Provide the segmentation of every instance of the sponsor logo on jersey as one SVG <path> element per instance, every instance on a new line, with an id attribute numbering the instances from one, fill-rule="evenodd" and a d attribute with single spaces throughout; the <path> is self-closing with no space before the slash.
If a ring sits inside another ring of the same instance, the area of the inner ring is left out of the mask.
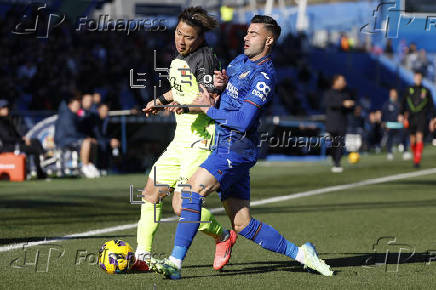
<path id="1" fill-rule="evenodd" d="M 173 88 L 179 92 L 182 92 L 182 85 L 176 82 L 176 78 L 174 77 L 170 77 L 170 80 L 169 78 L 171 88 Z"/>
<path id="2" fill-rule="evenodd" d="M 237 100 L 238 96 L 238 88 L 237 88 L 230 82 L 228 82 L 226 89 L 228 93 L 232 98 L 236 98 Z"/>
<path id="3" fill-rule="evenodd" d="M 261 73 L 265 78 L 269 80 L 270 79 L 267 74 L 268 73 L 262 72 Z"/>
<path id="4" fill-rule="evenodd" d="M 271 90 L 269 86 L 267 86 L 265 82 L 258 82 L 256 85 L 256 89 L 254 89 L 252 90 L 252 94 L 257 96 L 263 101 L 265 101 L 267 96 Z"/>

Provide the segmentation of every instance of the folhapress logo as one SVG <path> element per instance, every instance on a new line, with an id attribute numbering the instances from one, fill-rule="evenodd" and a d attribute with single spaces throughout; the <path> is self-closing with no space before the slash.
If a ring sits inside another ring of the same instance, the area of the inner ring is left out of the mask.
<path id="1" fill-rule="evenodd" d="M 19 22 L 15 25 L 12 31 L 13 34 L 29 36 L 40 38 L 48 38 L 51 31 L 55 28 L 60 26 L 65 20 L 65 14 L 57 11 L 52 11 L 48 9 L 46 3 L 34 3 L 27 5 Z"/>

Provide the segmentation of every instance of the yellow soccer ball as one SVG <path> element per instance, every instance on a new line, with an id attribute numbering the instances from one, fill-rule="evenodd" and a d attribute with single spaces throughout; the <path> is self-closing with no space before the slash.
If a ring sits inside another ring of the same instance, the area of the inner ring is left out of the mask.
<path id="1" fill-rule="evenodd" d="M 349 163 L 354 164 L 358 163 L 360 159 L 360 156 L 358 152 L 351 152 L 350 154 L 349 152 L 348 159 Z"/>
<path id="2" fill-rule="evenodd" d="M 111 240 L 103 244 L 99 251 L 99 256 L 98 263 L 101 269 L 110 274 L 119 274 L 128 272 L 132 267 L 135 261 L 135 257 L 134 252 L 130 245 L 126 242 L 121 240 Z"/>

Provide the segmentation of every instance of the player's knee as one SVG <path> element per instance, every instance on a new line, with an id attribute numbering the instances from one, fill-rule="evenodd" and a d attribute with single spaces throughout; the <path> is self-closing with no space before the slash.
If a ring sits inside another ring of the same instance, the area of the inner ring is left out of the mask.
<path id="1" fill-rule="evenodd" d="M 159 198 L 157 194 L 153 194 L 153 192 L 145 190 L 142 193 L 143 198 L 146 202 L 153 203 L 157 203 L 159 200 Z"/>
<path id="2" fill-rule="evenodd" d="M 192 187 L 191 191 L 196 192 L 203 196 L 207 196 L 210 193 L 217 190 L 220 187 L 213 184 L 204 184 L 197 182 L 193 181 L 195 182 L 192 182 Z"/>
<path id="3" fill-rule="evenodd" d="M 143 191 L 142 190 L 142 195 L 144 200 L 151 203 L 155 203 L 159 202 L 159 197 L 158 190 L 153 186 L 153 182 L 147 182 L 147 184 Z"/>
<path id="4" fill-rule="evenodd" d="M 233 224 L 233 228 L 237 233 L 241 232 L 244 228 L 248 226 L 250 222 L 248 219 L 248 221 L 244 220 L 245 221 L 235 221 L 234 226 Z"/>
<path id="5" fill-rule="evenodd" d="M 177 216 L 180 216 L 181 214 L 181 204 L 179 203 L 173 202 L 172 205 L 174 212 Z"/>

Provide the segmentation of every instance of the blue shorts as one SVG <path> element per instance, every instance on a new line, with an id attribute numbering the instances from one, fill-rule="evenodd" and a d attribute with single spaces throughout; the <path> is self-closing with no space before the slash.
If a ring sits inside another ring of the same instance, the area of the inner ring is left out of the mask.
<path id="1" fill-rule="evenodd" d="M 213 150 L 212 154 L 199 166 L 207 170 L 217 179 L 220 184 L 220 188 L 218 192 L 222 201 L 226 200 L 227 198 L 232 197 L 244 200 L 250 200 L 250 177 L 249 172 L 251 167 L 256 163 L 240 159 L 238 155 L 230 153 L 228 154 L 220 154 Z"/>

